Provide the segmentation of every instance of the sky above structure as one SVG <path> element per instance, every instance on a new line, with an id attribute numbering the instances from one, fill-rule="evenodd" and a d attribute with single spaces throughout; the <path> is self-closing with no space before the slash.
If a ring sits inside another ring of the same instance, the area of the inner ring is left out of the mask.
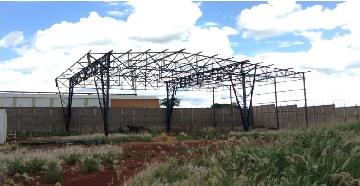
<path id="1" fill-rule="evenodd" d="M 360 22 L 355 18 L 359 17 L 360 1 L 314 1 L 298 2 L 289 0 L 213 2 L 193 2 L 185 0 L 160 1 L 135 0 L 128 2 L 0 2 L 0 90 L 45 91 L 56 91 L 54 80 L 57 76 L 89 50 L 100 52 L 114 51 L 141 50 L 151 49 L 156 50 L 185 48 L 191 52 L 203 52 L 210 55 L 217 54 L 226 58 L 233 56 L 237 59 L 249 59 L 254 62 L 263 62 L 280 68 L 291 67 L 299 71 L 312 71 L 307 77 L 309 104 L 360 104 L 358 81 L 360 83 Z M 194 93 L 184 97 L 184 106 L 203 105 L 210 100 Z"/>

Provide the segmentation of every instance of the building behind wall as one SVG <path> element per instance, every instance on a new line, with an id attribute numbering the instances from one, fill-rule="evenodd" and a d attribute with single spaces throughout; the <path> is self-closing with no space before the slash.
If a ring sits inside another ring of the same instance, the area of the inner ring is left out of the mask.
<path id="1" fill-rule="evenodd" d="M 0 107 L 62 107 L 58 94 L 49 92 L 45 93 L 41 92 L 0 92 Z M 110 107 L 138 108 L 159 108 L 159 98 L 155 96 L 145 96 L 129 95 L 125 95 L 111 94 L 110 97 Z M 97 94 L 81 94 L 79 95 L 74 95 L 72 105 L 72 107 L 99 107 L 99 102 Z"/>

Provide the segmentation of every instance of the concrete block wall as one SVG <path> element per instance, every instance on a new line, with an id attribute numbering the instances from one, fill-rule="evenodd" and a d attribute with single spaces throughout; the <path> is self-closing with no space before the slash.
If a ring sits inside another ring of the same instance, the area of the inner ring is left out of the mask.
<path id="1" fill-rule="evenodd" d="M 171 126 L 172 130 L 188 130 L 205 128 L 214 126 L 214 120 L 216 128 L 229 130 L 238 129 L 242 129 L 242 125 L 240 113 L 238 109 L 221 109 L 199 108 L 174 108 Z M 33 131 L 48 132 L 60 130 L 65 130 L 64 117 L 62 108 L 13 108 L 6 108 L 8 125 L 7 129 L 10 133 L 16 131 Z M 294 105 L 282 106 L 278 107 L 278 112 L 276 113 L 275 105 L 254 106 L 251 119 L 254 128 L 268 128 L 272 129 L 277 128 L 277 121 L 280 128 L 293 129 L 301 127 L 305 127 L 305 108 Z M 110 108 L 109 127 L 111 131 L 118 131 L 120 128 L 124 129 L 127 125 L 138 126 L 159 130 L 165 130 L 166 122 L 166 110 L 163 108 Z M 345 123 L 359 121 L 359 116 L 360 112 L 358 106 L 335 108 L 335 105 L 322 105 L 320 106 L 312 106 L 307 108 L 308 114 L 309 126 L 315 126 L 319 124 L 330 123 Z M 100 108 L 96 107 L 90 108 L 79 107 L 73 108 L 70 128 L 72 131 L 81 132 L 95 132 L 93 131 L 103 132 L 103 127 L 102 114 Z"/>

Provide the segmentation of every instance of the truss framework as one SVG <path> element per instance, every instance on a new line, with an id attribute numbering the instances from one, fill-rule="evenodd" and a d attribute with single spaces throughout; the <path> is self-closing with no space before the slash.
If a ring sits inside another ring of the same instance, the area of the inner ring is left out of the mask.
<path id="1" fill-rule="evenodd" d="M 207 88 L 216 88 L 224 86 L 230 86 L 236 99 L 237 106 L 241 115 L 243 127 L 245 131 L 249 130 L 251 124 L 249 119 L 252 106 L 252 100 L 254 89 L 256 82 L 273 81 L 276 77 L 303 79 L 305 84 L 305 72 L 297 72 L 290 69 L 279 69 L 257 63 L 252 63 L 248 60 L 240 61 L 233 60 L 233 58 L 226 59 L 217 57 L 217 55 L 209 56 L 198 53 L 190 53 L 183 49 L 175 51 L 170 51 L 166 50 L 158 52 L 148 50 L 141 52 L 134 52 L 130 50 L 126 52 L 116 52 L 110 51 L 106 53 L 98 53 L 88 52 L 69 68 L 54 80 L 58 88 L 65 119 L 66 130 L 70 130 L 70 122 L 72 107 L 72 99 L 75 92 L 90 88 L 96 89 L 103 116 L 104 128 L 105 135 L 108 135 L 109 102 L 109 90 L 113 88 L 124 90 L 142 90 L 166 88 L 168 103 L 166 109 L 166 130 L 170 131 L 171 118 L 174 105 L 173 101 L 178 90 L 183 90 Z M 304 86 L 305 104 L 306 106 L 306 91 Z"/>

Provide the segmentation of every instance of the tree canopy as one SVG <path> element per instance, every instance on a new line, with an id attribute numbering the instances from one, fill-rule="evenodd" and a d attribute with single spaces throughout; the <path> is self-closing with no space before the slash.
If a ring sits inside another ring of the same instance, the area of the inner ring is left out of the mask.
<path id="1" fill-rule="evenodd" d="M 180 106 L 180 99 L 176 98 L 173 98 L 173 101 L 174 107 Z M 162 99 L 160 101 L 160 105 L 166 107 L 168 103 L 168 100 L 167 98 Z M 171 101 L 171 99 L 169 99 L 169 101 Z"/>

